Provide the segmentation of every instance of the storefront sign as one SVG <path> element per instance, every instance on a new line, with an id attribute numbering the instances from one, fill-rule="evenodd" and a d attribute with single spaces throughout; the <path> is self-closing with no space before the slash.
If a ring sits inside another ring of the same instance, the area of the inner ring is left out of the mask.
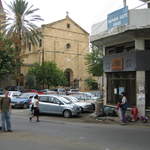
<path id="1" fill-rule="evenodd" d="M 112 59 L 112 70 L 120 71 L 123 70 L 123 59 L 121 58 L 114 58 L 116 59 Z"/>
<path id="2" fill-rule="evenodd" d="M 127 6 L 123 8 L 113 12 L 107 15 L 107 24 L 108 30 L 109 30 L 115 27 L 124 25 L 128 25 L 128 7 Z"/>

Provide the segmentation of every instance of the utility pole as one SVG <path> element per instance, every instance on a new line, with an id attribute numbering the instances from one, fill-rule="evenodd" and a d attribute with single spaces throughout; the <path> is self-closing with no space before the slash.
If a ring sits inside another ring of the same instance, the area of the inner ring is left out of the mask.
<path id="1" fill-rule="evenodd" d="M 126 0 L 123 0 L 123 4 L 125 8 L 127 5 L 126 4 Z"/>

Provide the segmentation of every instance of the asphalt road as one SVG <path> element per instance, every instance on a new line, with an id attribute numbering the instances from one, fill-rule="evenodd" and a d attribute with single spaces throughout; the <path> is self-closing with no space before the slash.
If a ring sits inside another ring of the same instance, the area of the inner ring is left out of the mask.
<path id="1" fill-rule="evenodd" d="M 76 118 L 73 119 L 73 121 L 68 120 L 61 117 L 56 117 L 42 116 L 40 122 L 29 122 L 28 117 L 28 112 L 24 113 L 22 110 L 18 110 L 18 112 L 12 113 L 12 123 L 14 132 L 10 133 L 4 133 L 0 132 L 0 150 L 10 150 L 8 149 L 15 150 L 53 150 L 90 150 L 150 150 L 150 141 L 149 143 L 150 136 L 150 132 L 149 128 L 139 127 L 133 127 L 110 124 L 108 125 L 104 124 L 84 123 L 75 121 Z"/>

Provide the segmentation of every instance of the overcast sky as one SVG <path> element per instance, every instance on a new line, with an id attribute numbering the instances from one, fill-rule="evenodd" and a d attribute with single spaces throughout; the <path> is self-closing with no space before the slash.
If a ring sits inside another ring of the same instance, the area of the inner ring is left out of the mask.
<path id="1" fill-rule="evenodd" d="M 39 13 L 40 15 L 44 20 L 45 21 L 41 24 L 45 24 L 49 23 L 62 19 L 64 19 L 66 15 L 66 11 L 68 11 L 71 18 L 84 29 L 88 32 L 90 33 L 91 31 L 91 27 L 92 25 L 105 19 L 106 19 L 108 13 L 110 13 L 114 11 L 123 7 L 123 0 L 26 0 L 30 3 L 28 4 L 33 4 L 35 8 L 39 8 L 40 9 Z M 144 3 L 139 0 L 127 0 L 127 4 L 130 10 Z M 13 0 L 2 0 L 3 3 L 4 1 L 8 3 Z"/>

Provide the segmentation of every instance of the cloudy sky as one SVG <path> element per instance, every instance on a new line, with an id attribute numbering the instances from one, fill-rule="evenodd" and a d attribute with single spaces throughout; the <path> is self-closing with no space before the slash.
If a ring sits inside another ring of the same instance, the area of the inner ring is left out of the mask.
<path id="1" fill-rule="evenodd" d="M 108 13 L 110 13 L 114 11 L 123 7 L 123 0 L 26 0 L 30 3 L 28 4 L 33 4 L 35 8 L 39 8 L 40 9 L 39 13 L 40 15 L 44 20 L 44 22 L 42 24 L 52 23 L 51 22 L 59 20 L 65 18 L 67 10 L 69 12 L 69 16 L 78 24 L 88 32 L 90 33 L 91 31 L 91 27 L 92 25 L 105 19 L 106 19 Z M 127 0 L 127 4 L 130 10 L 131 9 L 132 9 L 143 4 L 144 3 L 139 0 Z M 8 3 L 13 0 L 2 0 L 4 6 L 4 1 Z"/>

